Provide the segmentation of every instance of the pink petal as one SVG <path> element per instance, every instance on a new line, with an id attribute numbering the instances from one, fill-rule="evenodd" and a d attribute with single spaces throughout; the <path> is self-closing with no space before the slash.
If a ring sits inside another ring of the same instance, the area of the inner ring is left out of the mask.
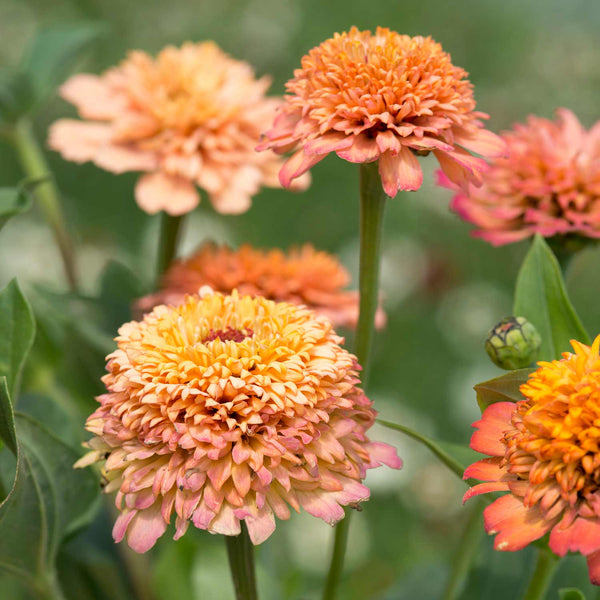
<path id="1" fill-rule="evenodd" d="M 333 525 L 344 517 L 344 509 L 332 498 L 332 493 L 315 490 L 311 492 L 298 492 L 297 496 L 300 504 L 309 514 L 322 519 L 331 525 Z"/>
<path id="2" fill-rule="evenodd" d="M 398 155 L 393 155 L 389 152 L 382 154 L 379 160 L 379 173 L 381 177 L 384 191 L 388 196 L 392 198 L 397 194 L 398 190 L 409 191 L 414 191 L 420 188 L 423 178 L 422 170 L 417 159 L 414 155 L 407 147 L 403 146 Z"/>
<path id="3" fill-rule="evenodd" d="M 107 85 L 101 77 L 89 74 L 77 74 L 68 79 L 60 88 L 60 94 L 63 98 L 77 107 L 80 115 L 85 119 L 109 120 L 119 116 L 125 108 L 125 101 Z"/>
<path id="4" fill-rule="evenodd" d="M 555 111 L 565 130 L 568 143 L 574 147 L 580 147 L 586 133 L 580 122 L 572 111 L 566 108 L 560 108 Z"/>
<path id="5" fill-rule="evenodd" d="M 212 533 L 235 536 L 241 533 L 240 521 L 235 515 L 233 509 L 227 504 L 223 504 L 219 512 L 210 524 L 209 531 Z"/>
<path id="6" fill-rule="evenodd" d="M 256 516 L 246 516 L 245 520 L 248 530 L 249 536 L 253 544 L 257 545 L 265 541 L 272 534 L 275 529 L 275 521 L 273 513 L 269 506 L 267 506 L 258 512 Z"/>
<path id="7" fill-rule="evenodd" d="M 350 138 L 353 142 L 349 148 L 337 151 L 336 154 L 343 159 L 353 163 L 367 163 L 372 162 L 380 156 L 381 152 L 377 144 L 376 140 L 365 135 L 359 135 L 355 136 L 350 136 Z"/>
<path id="8" fill-rule="evenodd" d="M 451 152 L 445 152 L 437 150 L 433 151 L 442 169 L 449 180 L 466 191 L 470 182 L 480 187 L 482 180 L 480 173 L 488 170 L 489 166 L 483 159 L 472 156 L 459 148 Z"/>
<path id="9" fill-rule="evenodd" d="M 591 554 L 587 556 L 587 562 L 589 573 L 590 580 L 593 585 L 600 586 L 600 551 Z"/>
<path id="10" fill-rule="evenodd" d="M 124 537 L 128 527 L 133 517 L 137 514 L 137 510 L 132 510 L 127 512 L 122 512 L 116 520 L 112 530 L 112 534 L 113 538 L 117 543 L 121 541 Z"/>
<path id="11" fill-rule="evenodd" d="M 479 429 L 472 436 L 470 446 L 473 450 L 492 456 L 504 456 L 506 447 L 502 441 L 504 433 L 512 428 L 511 419 L 513 413 L 515 409 L 515 404 L 510 402 L 497 402 L 487 407 L 482 416 L 482 419 L 471 425 Z"/>
<path id="12" fill-rule="evenodd" d="M 161 503 L 157 502 L 152 508 L 146 509 L 138 512 L 130 524 L 127 531 L 127 543 L 133 550 L 139 553 L 144 553 L 153 547 L 159 537 L 165 532 L 167 525 L 161 513 Z"/>
<path id="13" fill-rule="evenodd" d="M 282 167 L 279 173 L 279 179 L 282 186 L 287 188 L 290 187 L 292 180 L 303 174 L 319 162 L 324 159 L 326 155 L 317 155 L 307 156 L 302 148 L 300 149 L 287 160 Z"/>
<path id="14" fill-rule="evenodd" d="M 138 180 L 135 190 L 135 198 L 141 209 L 150 214 L 154 214 L 162 210 L 173 216 L 186 214 L 195 208 L 199 202 L 199 196 L 193 184 L 187 180 L 158 172 L 144 175 Z"/>
<path id="15" fill-rule="evenodd" d="M 584 555 L 591 554 L 600 550 L 600 521 L 593 519 L 588 519 L 581 517 L 577 517 L 574 521 L 570 522 L 564 519 L 553 528 L 550 535 L 549 544 L 550 548 L 559 556 L 563 556 L 568 552 L 579 552 Z"/>
<path id="16" fill-rule="evenodd" d="M 535 231 L 529 228 L 524 228 L 524 229 L 512 231 L 489 231 L 479 230 L 472 232 L 473 237 L 483 239 L 488 242 L 497 247 L 503 245 L 520 241 L 534 235 Z"/>
<path id="17" fill-rule="evenodd" d="M 500 461 L 498 457 L 483 459 L 469 466 L 464 472 L 463 479 L 475 478 L 484 481 L 499 481 L 500 479 L 508 474 L 506 470 L 500 466 Z"/>
<path id="18" fill-rule="evenodd" d="M 453 131 L 454 135 L 454 142 L 470 151 L 486 157 L 495 157 L 506 156 L 508 153 L 508 146 L 506 142 L 503 138 L 484 128 L 474 128 L 470 130 L 462 129 L 456 129 Z"/>
<path id="19" fill-rule="evenodd" d="M 402 460 L 398 457 L 396 449 L 390 445 L 379 442 L 372 442 L 368 444 L 369 457 L 370 459 L 369 468 L 377 467 L 383 464 L 395 469 L 400 469 L 402 466 Z"/>
<path id="20" fill-rule="evenodd" d="M 526 508 L 522 502 L 510 494 L 498 499 L 484 510 L 484 522 L 486 531 L 490 534 L 498 532 L 494 544 L 495 549 L 503 551 L 515 551 L 523 548 L 533 541 L 543 536 L 551 527 L 553 523 L 544 519 L 540 511 L 536 508 Z"/>

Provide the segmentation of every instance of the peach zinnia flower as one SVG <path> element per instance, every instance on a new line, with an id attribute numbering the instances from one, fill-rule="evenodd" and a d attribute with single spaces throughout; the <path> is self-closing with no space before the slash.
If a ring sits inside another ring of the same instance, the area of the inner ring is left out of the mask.
<path id="1" fill-rule="evenodd" d="M 116 503 L 121 513 L 112 532 L 117 542 L 126 536 L 130 547 L 141 553 L 151 548 L 175 515 L 176 539 L 183 535 L 191 522 L 198 528 L 227 535 L 240 534 L 240 520 L 245 520 L 251 540 L 258 545 L 275 530 L 275 517 L 288 520 L 291 508 L 304 510 L 332 524 L 344 517 L 343 506 L 367 500 L 370 491 L 361 483 L 367 469 L 384 463 L 399 469 L 400 462 L 393 447 L 370 441 L 366 434 L 376 414 L 358 384 L 358 367 L 355 357 L 342 348 L 329 320 L 301 307 L 247 296 L 223 295 L 205 290 L 203 297 L 191 296 L 179 307 L 158 306 L 140 322 L 129 322 L 119 329 L 118 349 L 108 357 L 107 372 L 103 380 L 109 392 L 97 398 L 101 405 L 87 420 L 87 429 L 96 435 L 88 444 L 92 450 L 77 466 L 103 461 L 107 492 L 118 490 Z"/>
<path id="2" fill-rule="evenodd" d="M 54 123 L 50 129 L 49 145 L 69 160 L 77 162 L 91 161 L 111 172 L 140 171 L 145 173 L 137 182 L 135 196 L 140 208 L 151 214 L 164 210 L 171 215 L 181 215 L 195 208 L 199 201 L 196 185 L 206 190 L 216 210 L 222 213 L 241 213 L 249 208 L 252 196 L 258 192 L 261 185 L 278 187 L 277 172 L 281 165 L 280 159 L 272 153 L 261 155 L 254 150 L 262 130 L 270 123 L 281 100 L 263 96 L 271 81 L 266 77 L 256 80 L 250 65 L 225 55 L 212 41 L 164 48 L 155 59 L 141 51 L 133 51 L 124 62 L 100 76 L 81 74 L 73 76 L 61 88 L 62 97 L 75 105 L 84 121 L 65 119 Z"/>
<path id="3" fill-rule="evenodd" d="M 505 153 L 505 144 L 498 136 L 484 129 L 480 120 L 488 115 L 476 111 L 471 85 L 464 70 L 453 65 L 450 56 L 431 38 L 400 35 L 386 28 L 377 28 L 375 35 L 353 27 L 349 32 L 336 35 L 310 51 L 302 60 L 302 65 L 287 84 L 286 102 L 259 149 L 272 148 L 279 153 L 298 148 L 280 172 L 280 181 L 285 187 L 331 152 L 352 163 L 366 163 L 379 160 L 379 171 L 386 194 L 392 198 L 400 190 L 417 190 L 422 184 L 422 172 L 416 156 L 433 152 L 448 177 L 463 187 L 470 181 L 477 185 L 481 183 L 480 172 L 487 168 L 487 162 L 468 153 L 475 152 L 484 156 L 497 156 Z"/>
<path id="4" fill-rule="evenodd" d="M 465 478 L 476 478 L 489 482 L 474 486 L 465 494 L 465 500 L 479 494 L 498 491 L 509 491 L 484 510 L 485 527 L 488 533 L 496 534 L 495 549 L 510 551 L 519 550 L 550 531 L 549 546 L 560 557 L 569 552 L 578 552 L 587 557 L 591 582 L 600 586 L 600 430 L 597 425 L 600 418 L 600 335 L 590 347 L 572 340 L 575 353 L 564 353 L 561 360 L 539 363 L 539 368 L 520 389 L 525 399 L 517 403 L 501 402 L 490 405 L 474 425 L 477 429 L 471 440 L 471 448 L 491 456 L 472 465 L 465 471 Z"/>
<path id="5" fill-rule="evenodd" d="M 546 237 L 574 234 L 588 238 L 600 238 L 600 122 L 587 132 L 572 112 L 564 108 L 557 111 L 557 118 L 553 121 L 533 116 L 528 117 L 527 124 L 515 124 L 512 130 L 502 134 L 509 147 L 509 157 L 494 160 L 481 188 L 470 186 L 465 190 L 458 190 L 450 206 L 461 218 L 479 227 L 473 234 L 497 246 L 518 241 L 538 233 Z M 442 177 L 440 183 L 449 187 L 454 187 Z"/>
<path id="6" fill-rule="evenodd" d="M 335 326 L 355 327 L 358 319 L 358 292 L 344 289 L 350 281 L 349 274 L 335 257 L 323 251 L 318 251 L 308 244 L 285 253 L 279 249 L 263 250 L 256 249 L 246 244 L 235 250 L 209 242 L 202 245 L 191 257 L 174 262 L 162 278 L 161 292 L 144 297 L 136 303 L 136 308 L 143 312 L 150 311 L 156 304 L 177 304 L 182 302 L 187 294 L 196 293 L 202 286 L 207 285 L 216 291 L 227 294 L 236 288 L 240 294 L 263 297 L 273 300 L 305 305 L 330 319 Z M 377 312 L 377 326 L 384 327 L 386 318 L 381 308 Z"/>

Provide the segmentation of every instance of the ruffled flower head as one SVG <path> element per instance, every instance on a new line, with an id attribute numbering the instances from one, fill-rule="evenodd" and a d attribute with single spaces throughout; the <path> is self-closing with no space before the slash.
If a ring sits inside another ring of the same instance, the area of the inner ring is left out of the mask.
<path id="1" fill-rule="evenodd" d="M 463 219 L 479 227 L 472 234 L 497 246 L 522 240 L 537 233 L 545 237 L 572 235 L 600 239 L 600 122 L 587 132 L 572 112 L 564 108 L 558 110 L 555 121 L 533 116 L 529 117 L 526 124 L 515 124 L 512 130 L 502 134 L 509 147 L 508 158 L 495 158 L 484 178 L 484 184 L 478 188 L 471 186 L 456 192 L 450 207 Z M 442 176 L 440 184 L 457 189 Z"/>
<path id="2" fill-rule="evenodd" d="M 393 447 L 370 441 L 366 434 L 376 414 L 358 384 L 358 367 L 355 357 L 343 349 L 329 321 L 302 307 L 234 294 L 227 296 L 207 291 L 203 297 L 191 296 L 179 307 L 158 306 L 140 322 L 128 322 L 119 330 L 118 349 L 108 357 L 107 373 L 103 379 L 108 392 L 98 398 L 101 406 L 87 420 L 87 429 L 95 435 L 88 444 L 92 451 L 80 461 L 78 467 L 100 460 L 107 483 L 105 491 L 117 491 L 116 505 L 121 512 L 112 532 L 117 542 L 125 537 L 132 548 L 141 553 L 152 547 L 174 518 L 176 540 L 190 525 L 215 533 L 237 535 L 244 519 L 253 543 L 258 544 L 270 536 L 275 527 L 275 517 L 289 519 L 291 509 L 301 509 L 332 524 L 344 517 L 343 507 L 367 500 L 370 491 L 361 483 L 368 469 L 384 463 L 399 469 L 400 462 Z"/>
<path id="3" fill-rule="evenodd" d="M 450 180 L 461 186 L 481 183 L 481 172 L 487 168 L 487 162 L 468 153 L 475 152 L 487 158 L 505 153 L 505 144 L 498 136 L 484 129 L 480 120 L 488 116 L 475 110 L 472 87 L 464 70 L 452 64 L 450 56 L 431 38 L 403 36 L 386 28 L 377 28 L 375 35 L 353 27 L 349 32 L 336 35 L 310 51 L 302 60 L 302 65 L 286 85 L 288 93 L 272 128 L 266 134 L 259 150 L 271 148 L 278 152 L 296 151 L 286 162 L 279 175 L 281 183 L 286 186 L 332 152 L 352 163 L 366 163 L 379 160 L 379 171 L 385 193 L 392 198 L 400 190 L 417 190 L 422 184 L 422 173 L 417 156 L 432 151 Z"/>
<path id="4" fill-rule="evenodd" d="M 196 184 L 205 190 L 216 210 L 222 213 L 241 213 L 249 208 L 252 196 L 264 185 L 278 188 L 277 174 L 282 162 L 274 153 L 262 155 L 254 151 L 261 132 L 272 120 L 281 99 L 264 97 L 270 82 L 268 78 L 255 79 L 252 69 L 247 63 L 232 59 L 211 42 L 164 48 L 155 59 L 141 51 L 132 51 L 125 61 L 100 76 L 81 74 L 72 77 L 60 88 L 63 98 L 75 105 L 84 121 L 66 119 L 57 121 L 50 128 L 49 145 L 65 158 L 79 163 L 90 161 L 111 172 L 141 171 L 145 173 L 137 182 L 135 196 L 140 208 L 151 214 L 163 210 L 172 215 L 186 214 L 200 202 Z"/>
<path id="5" fill-rule="evenodd" d="M 240 294 L 265 297 L 272 300 L 304 305 L 329 318 L 335 326 L 355 327 L 358 320 L 358 293 L 344 289 L 350 281 L 348 272 L 335 257 L 308 244 L 285 253 L 280 249 L 260 250 L 246 244 L 236 250 L 209 242 L 204 244 L 189 258 L 174 262 L 163 277 L 160 291 L 140 299 L 136 304 L 136 309 L 142 313 L 150 310 L 158 304 L 180 304 L 187 294 L 194 294 L 205 284 L 216 291 L 228 294 L 237 289 Z M 376 321 L 377 327 L 384 327 L 386 319 L 385 314 L 381 308 L 377 312 Z"/>
<path id="6" fill-rule="evenodd" d="M 484 510 L 485 531 L 495 535 L 495 549 L 515 552 L 549 532 L 549 547 L 561 557 L 568 552 L 578 552 L 587 557 L 591 582 L 600 586 L 600 428 L 600 359 L 599 355 L 600 335 L 591 347 L 572 341 L 574 354 L 564 352 L 562 360 L 538 363 L 540 367 L 520 389 L 525 399 L 517 403 L 501 402 L 490 405 L 474 425 L 477 429 L 471 440 L 471 448 L 490 456 L 470 466 L 465 472 L 465 478 L 476 478 L 487 482 L 472 487 L 465 495 L 465 500 L 478 494 L 500 491 L 508 491 Z"/>

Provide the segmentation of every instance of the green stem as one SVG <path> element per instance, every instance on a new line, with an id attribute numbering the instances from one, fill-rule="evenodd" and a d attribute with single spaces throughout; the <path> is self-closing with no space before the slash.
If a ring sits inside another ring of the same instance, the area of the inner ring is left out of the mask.
<path id="1" fill-rule="evenodd" d="M 358 323 L 355 341 L 355 353 L 362 368 L 361 379 L 364 388 L 368 380 L 375 318 L 378 303 L 379 290 L 380 252 L 383 227 L 384 211 L 387 197 L 382 188 L 377 162 L 360 165 L 360 245 L 359 290 L 360 298 Z M 323 594 L 323 600 L 335 600 L 342 573 L 350 524 L 351 511 L 347 509 L 344 519 L 335 526 L 334 543 L 329 570 Z"/>
<path id="2" fill-rule="evenodd" d="M 248 534 L 247 528 L 243 520 L 241 523 L 241 533 L 237 536 L 224 536 L 225 538 L 231 573 L 235 590 L 236 600 L 257 600 L 258 598 L 255 576 L 254 563 L 254 548 Z"/>
<path id="3" fill-rule="evenodd" d="M 551 552 L 548 548 L 539 548 L 536 562 L 534 570 L 526 591 L 522 600 L 543 600 L 544 597 L 559 561 L 558 557 Z"/>
<path id="4" fill-rule="evenodd" d="M 15 146 L 21 164 L 28 177 L 35 180 L 46 179 L 36 186 L 33 193 L 37 200 L 46 221 L 52 229 L 59 250 L 70 289 L 75 292 L 78 286 L 74 252 L 72 240 L 68 232 L 60 201 L 59 193 L 43 153 L 34 135 L 31 122 L 24 118 L 16 124 L 10 136 Z"/>
<path id="5" fill-rule="evenodd" d="M 36 596 L 39 600 L 66 600 L 58 580 L 57 573 L 53 570 L 47 573 L 44 577 L 37 580 L 34 587 Z"/>
<path id="6" fill-rule="evenodd" d="M 157 278 L 160 279 L 167 269 L 175 257 L 177 252 L 177 247 L 180 237 L 181 227 L 183 220 L 183 216 L 171 216 L 164 212 L 161 213 L 160 234 L 157 261 Z"/>
<path id="7" fill-rule="evenodd" d="M 443 600 L 455 600 L 458 596 L 463 586 L 471 564 L 476 554 L 483 531 L 481 524 L 483 504 L 478 502 L 471 509 L 470 513 L 467 518 L 452 564 L 450 575 L 443 596 Z"/>

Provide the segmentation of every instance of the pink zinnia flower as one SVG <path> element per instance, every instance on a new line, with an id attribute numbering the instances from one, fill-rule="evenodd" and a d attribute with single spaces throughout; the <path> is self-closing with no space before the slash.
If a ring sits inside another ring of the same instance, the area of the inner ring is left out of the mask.
<path id="1" fill-rule="evenodd" d="M 587 132 L 569 109 L 558 109 L 555 121 L 533 116 L 528 117 L 527 124 L 515 124 L 512 130 L 502 133 L 509 147 L 509 157 L 495 159 L 484 178 L 484 184 L 478 188 L 471 186 L 457 192 L 449 206 L 462 218 L 478 227 L 472 234 L 497 246 L 522 240 L 537 233 L 546 237 L 573 234 L 587 238 L 600 238 L 600 122 Z M 440 183 L 452 189 L 457 189 L 442 176 Z"/>
<path id="2" fill-rule="evenodd" d="M 80 162 L 90 161 L 111 172 L 140 171 L 146 173 L 138 180 L 135 191 L 136 201 L 143 210 L 152 214 L 162 210 L 172 215 L 186 214 L 200 202 L 196 185 L 205 190 L 216 210 L 222 213 L 241 213 L 249 208 L 252 196 L 263 186 L 280 187 L 276 176 L 282 161 L 274 154 L 259 155 L 254 150 L 261 132 L 271 121 L 282 99 L 264 97 L 270 82 L 269 78 L 255 79 L 252 69 L 247 63 L 232 59 L 211 42 L 164 48 L 155 59 L 141 51 L 133 51 L 124 62 L 101 75 L 79 74 L 70 78 L 61 88 L 61 95 L 76 106 L 84 121 L 65 119 L 58 121 L 50 127 L 49 145 L 69 160 Z"/>
<path id="3" fill-rule="evenodd" d="M 293 249 L 286 253 L 279 249 L 261 250 L 246 244 L 236 250 L 209 242 L 204 244 L 190 257 L 174 262 L 163 276 L 160 291 L 140 299 L 136 304 L 138 311 L 147 312 L 158 304 L 178 304 L 184 301 L 186 295 L 196 293 L 205 284 L 216 291 L 228 294 L 237 289 L 240 294 L 265 297 L 272 300 L 304 305 L 329 318 L 335 326 L 355 327 L 358 320 L 358 292 L 344 289 L 350 281 L 349 273 L 333 255 L 317 250 L 309 244 Z M 386 319 L 384 311 L 379 307 L 376 317 L 377 327 L 384 327 Z"/>
<path id="4" fill-rule="evenodd" d="M 87 443 L 92 451 L 79 462 L 78 467 L 101 460 L 107 484 L 105 492 L 117 491 L 116 504 L 121 513 L 112 531 L 116 542 L 126 537 L 131 548 L 142 553 L 152 547 L 174 517 L 177 540 L 190 525 L 225 535 L 239 535 L 241 519 L 246 523 L 251 540 L 257 545 L 270 536 L 275 527 L 275 517 L 288 520 L 291 508 L 304 510 L 332 524 L 344 517 L 343 507 L 367 500 L 370 491 L 361 483 L 368 469 L 384 463 L 398 469 L 401 464 L 393 447 L 370 441 L 366 434 L 377 414 L 358 385 L 358 367 L 355 357 L 344 350 L 328 319 L 294 305 L 234 294 L 227 296 L 207 291 L 202 297 L 192 296 L 178 307 L 158 306 L 140 322 L 129 322 L 119 330 L 118 349 L 108 357 L 105 394 L 99 397 L 100 407 L 88 419 L 86 428 L 96 436 Z"/>
<path id="5" fill-rule="evenodd" d="M 472 425 L 478 429 L 472 436 L 471 448 L 490 456 L 470 466 L 465 472 L 465 478 L 476 478 L 487 482 L 472 487 L 465 495 L 465 500 L 482 493 L 508 491 L 484 510 L 485 531 L 495 535 L 495 549 L 507 551 L 518 551 L 550 531 L 549 546 L 560 557 L 569 552 L 578 552 L 586 557 L 592 583 L 600 586 L 600 431 L 598 424 L 600 417 L 600 335 L 590 347 L 572 340 L 574 354 L 565 352 L 561 360 L 539 363 L 539 368 L 520 389 L 525 399 L 517 403 L 501 402 L 490 405 L 484 412 L 481 420 Z"/>
<path id="6" fill-rule="evenodd" d="M 353 163 L 366 163 L 379 160 L 379 171 L 386 194 L 392 198 L 400 190 L 417 190 L 422 184 L 422 171 L 416 156 L 433 152 L 449 179 L 464 187 L 470 182 L 478 186 L 488 163 L 468 153 L 473 151 L 488 158 L 505 153 L 505 144 L 498 136 L 484 129 L 480 120 L 488 115 L 476 111 L 471 85 L 464 70 L 452 64 L 450 56 L 431 38 L 400 35 L 385 28 L 377 28 L 375 35 L 354 27 L 348 32 L 338 34 L 311 50 L 286 86 L 288 94 L 272 129 L 267 132 L 259 150 L 271 148 L 280 153 L 297 149 L 279 173 L 281 183 L 286 186 L 332 152 Z"/>

